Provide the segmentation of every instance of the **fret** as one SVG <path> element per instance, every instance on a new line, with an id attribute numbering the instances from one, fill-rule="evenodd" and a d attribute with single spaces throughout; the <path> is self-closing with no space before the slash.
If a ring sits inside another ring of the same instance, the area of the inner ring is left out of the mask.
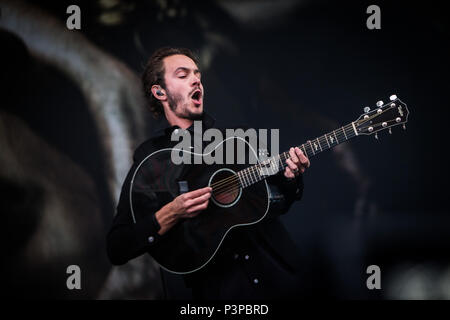
<path id="1" fill-rule="evenodd" d="M 251 171 L 249 166 L 247 169 L 246 167 L 246 171 L 249 177 L 250 181 L 250 185 L 252 185 L 254 183 L 253 178 L 252 172 Z"/>
<path id="2" fill-rule="evenodd" d="M 257 165 L 254 165 L 254 167 L 255 173 L 257 177 L 257 181 L 261 181 L 263 179 L 261 175 L 261 171 L 260 173 L 259 168 L 260 167 L 258 163 Z"/>
<path id="3" fill-rule="evenodd" d="M 334 130 L 324 135 L 308 141 L 298 147 L 302 150 L 305 156 L 309 158 L 319 153 L 338 145 L 344 141 L 343 137 L 347 140 L 358 135 L 354 121 L 352 123 Z M 274 174 L 285 169 L 287 165 L 285 161 L 290 158 L 289 150 L 268 159 L 253 167 L 253 171 L 248 168 L 239 172 L 239 177 L 242 182 L 244 187 L 266 178 L 266 176 Z M 274 170 L 275 160 L 278 164 L 278 171 Z M 342 134 L 338 129 L 342 130 Z M 271 173 L 269 173 L 269 167 Z"/>
<path id="4" fill-rule="evenodd" d="M 352 124 L 353 129 L 356 136 L 358 135 L 356 128 L 354 124 L 354 122 L 350 123 Z"/>
<path id="5" fill-rule="evenodd" d="M 238 180 L 241 186 L 243 186 L 243 184 L 240 177 L 239 170 L 237 173 Z"/>
<path id="6" fill-rule="evenodd" d="M 312 150 L 313 154 L 314 156 L 315 154 L 315 153 L 312 146 L 311 141 L 312 140 L 307 141 L 309 142 L 311 150 Z"/>
<path id="7" fill-rule="evenodd" d="M 317 141 L 316 143 L 314 140 L 313 144 L 315 153 L 318 153 L 319 152 L 319 148 L 320 144 L 318 141 L 318 139 L 316 139 Z"/>
<path id="8" fill-rule="evenodd" d="M 328 150 L 327 149 L 327 144 L 325 142 L 327 141 L 323 139 L 323 136 L 322 136 L 318 138 L 320 143 L 321 148 L 320 151 Z"/>
<path id="9" fill-rule="evenodd" d="M 346 134 L 347 137 L 350 138 L 354 136 L 354 133 L 351 125 L 349 126 L 348 126 L 345 128 Z"/>
<path id="10" fill-rule="evenodd" d="M 241 183 L 241 185 L 244 189 L 246 186 L 245 181 L 243 177 L 242 171 L 238 171 L 238 173 L 237 171 L 238 177 Z"/>
<path id="11" fill-rule="evenodd" d="M 264 168 L 260 171 L 264 173 L 264 171 L 266 175 L 271 175 L 275 174 L 274 169 L 273 171 L 272 162 L 273 164 L 276 160 L 276 157 L 274 156 L 267 159 L 262 163 L 264 167 Z"/>
<path id="12" fill-rule="evenodd" d="M 309 145 L 306 145 L 307 149 L 308 147 L 309 154 L 313 156 L 314 154 L 313 149 L 312 151 L 312 147 L 311 149 Z"/>
<path id="13" fill-rule="evenodd" d="M 339 144 L 339 140 L 338 140 L 335 132 L 333 129 L 333 133 L 337 142 L 337 144 Z"/>
<path id="14" fill-rule="evenodd" d="M 280 164 L 278 165 L 282 168 L 284 168 L 283 163 L 281 159 L 282 154 L 279 155 L 275 158 L 277 158 L 276 161 Z"/>
<path id="15" fill-rule="evenodd" d="M 349 138 L 357 136 L 358 135 L 354 133 L 357 133 L 356 129 L 357 128 L 353 126 L 353 123 L 352 123 L 348 125 L 347 131 L 347 135 Z"/>
<path id="16" fill-rule="evenodd" d="M 262 178 L 262 176 L 271 175 L 269 174 L 268 165 L 270 168 L 270 159 L 267 159 L 256 165 L 258 169 L 257 168 L 260 178 L 261 180 Z"/>
<path id="17" fill-rule="evenodd" d="M 255 182 L 258 182 L 259 181 L 258 176 L 258 174 L 255 166 L 251 166 L 253 167 L 250 167 L 250 171 L 251 171 L 255 178 Z"/>
<path id="18" fill-rule="evenodd" d="M 251 174 L 251 170 L 250 172 L 249 168 L 246 168 L 245 170 L 247 175 L 249 179 L 249 185 L 252 185 L 253 183 L 253 178 Z"/>
<path id="19" fill-rule="evenodd" d="M 249 171 L 247 170 L 249 169 L 245 169 L 245 173 L 247 181 L 248 186 L 249 186 L 253 183 L 252 182 Z"/>
<path id="20" fill-rule="evenodd" d="M 247 169 L 245 169 L 243 170 L 244 178 L 245 176 L 247 186 L 250 186 L 251 185 L 251 181 L 249 176 L 248 173 Z"/>
<path id="21" fill-rule="evenodd" d="M 326 134 L 325 133 L 325 138 L 327 142 L 329 148 L 331 148 Z"/>
<path id="22" fill-rule="evenodd" d="M 319 138 L 316 139 L 319 145 L 320 149 L 320 151 L 323 151 L 323 149 L 320 142 Z"/>
<path id="23" fill-rule="evenodd" d="M 261 172 L 265 175 L 272 175 L 275 173 L 272 166 L 272 163 L 274 163 L 274 157 L 272 157 L 266 160 L 262 163 Z M 260 178 L 263 179 L 263 177 Z M 260 174 L 261 176 L 261 173 Z"/>
<path id="24" fill-rule="evenodd" d="M 303 148 L 304 155 L 307 157 L 309 157 L 306 151 L 304 144 L 303 144 L 299 147 L 302 148 Z"/>
<path id="25" fill-rule="evenodd" d="M 247 169 L 249 173 L 249 175 L 251 179 L 251 184 L 255 183 L 256 181 L 253 179 L 256 178 L 253 174 L 253 171 L 251 167 L 250 167 L 248 168 Z"/>
<path id="26" fill-rule="evenodd" d="M 252 184 L 256 182 L 257 182 L 257 177 L 253 169 L 253 165 L 252 167 L 249 167 L 248 169 L 251 175 L 252 179 Z"/>
<path id="27" fill-rule="evenodd" d="M 287 167 L 286 160 L 290 158 L 290 154 L 288 150 L 280 154 L 272 156 L 257 164 L 237 172 L 239 182 L 243 188 L 247 187 L 251 185 L 283 170 Z M 345 126 L 339 128 L 328 133 L 306 142 L 298 147 L 303 151 L 304 155 L 308 158 L 333 147 L 345 141 L 342 137 L 346 140 L 358 135 L 354 121 L 353 122 Z M 337 130 L 342 130 L 342 134 Z"/>
<path id="28" fill-rule="evenodd" d="M 354 127 L 354 123 L 345 127 L 342 127 L 320 137 L 308 141 L 301 145 L 299 147 L 307 157 L 310 157 L 328 149 L 330 149 L 344 141 L 342 137 L 338 137 L 338 135 L 342 135 L 347 140 L 354 136 L 356 132 L 354 131 L 357 127 Z M 342 130 L 342 133 L 337 130 Z"/>
<path id="29" fill-rule="evenodd" d="M 345 131 L 344 127 L 341 127 L 342 130 L 346 139 L 347 141 L 348 139 L 348 138 Z"/>
<path id="30" fill-rule="evenodd" d="M 279 169 L 281 164 L 278 162 L 280 162 L 278 158 L 279 158 L 279 155 L 271 157 L 271 159 L 269 163 L 270 168 L 271 168 L 270 170 L 272 171 L 272 163 L 274 163 L 275 164 L 276 162 L 278 170 L 281 170 Z"/>
<path id="31" fill-rule="evenodd" d="M 267 159 L 263 161 L 256 165 L 258 173 L 260 177 L 268 175 L 267 168 L 265 162 L 266 164 Z"/>
<path id="32" fill-rule="evenodd" d="M 244 171 L 245 170 L 240 170 L 242 171 L 239 171 L 241 179 L 242 179 L 242 184 L 244 188 L 247 187 L 247 182 L 245 178 Z"/>
<path id="33" fill-rule="evenodd" d="M 332 144 L 336 145 L 337 144 L 334 137 L 330 134 L 328 136 L 328 140 L 331 142 L 330 147 L 330 148 L 334 145 Z"/>
<path id="34" fill-rule="evenodd" d="M 261 165 L 257 164 L 253 166 L 254 168 L 255 173 L 257 177 L 257 181 L 259 181 L 263 180 L 263 178 L 261 174 L 261 171 L 259 171 L 260 166 Z"/>

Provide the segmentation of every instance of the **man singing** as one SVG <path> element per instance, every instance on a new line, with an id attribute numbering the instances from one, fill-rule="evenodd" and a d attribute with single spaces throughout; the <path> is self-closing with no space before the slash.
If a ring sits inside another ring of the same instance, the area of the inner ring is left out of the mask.
<path id="1" fill-rule="evenodd" d="M 204 112 L 203 98 L 205 93 L 197 60 L 190 50 L 182 48 L 160 48 L 150 58 L 142 75 L 143 87 L 152 113 L 160 122 L 151 138 L 140 145 L 134 153 L 134 162 L 124 182 L 116 214 L 107 238 L 107 252 L 112 264 L 121 265 L 144 253 L 152 254 L 164 240 L 162 236 L 168 232 L 177 224 L 202 214 L 210 204 L 212 188 L 207 187 L 190 191 L 179 195 L 168 202 L 155 196 L 145 219 L 133 220 L 129 199 L 131 179 L 137 167 L 147 156 L 160 149 L 173 147 L 177 142 L 171 141 L 171 135 L 174 130 L 188 130 L 193 133 L 194 121 L 202 121 L 202 128 L 207 129 L 215 127 L 213 118 Z M 293 202 L 301 198 L 303 190 L 302 174 L 310 164 L 308 159 L 299 148 L 290 148 L 285 170 L 267 179 L 270 192 L 270 210 L 261 222 L 247 226 L 233 228 L 225 238 L 214 258 L 205 266 L 199 270 L 184 276 L 187 286 L 191 288 L 194 299 L 254 299 L 293 298 L 299 295 L 302 287 L 301 264 L 297 249 L 279 220 L 279 215 L 286 213 Z M 167 203 L 160 207 L 157 203 Z"/>

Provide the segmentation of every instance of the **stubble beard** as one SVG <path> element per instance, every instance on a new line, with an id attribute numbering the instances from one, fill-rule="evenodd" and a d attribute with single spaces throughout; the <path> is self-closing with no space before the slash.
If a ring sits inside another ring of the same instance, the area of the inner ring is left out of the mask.
<path id="1" fill-rule="evenodd" d="M 181 94 L 173 94 L 169 91 L 166 89 L 169 107 L 175 114 L 177 116 L 184 119 L 193 120 L 193 121 L 202 119 L 203 115 L 203 111 L 200 113 L 194 113 L 187 109 L 189 108 L 188 103 L 183 103 L 183 98 Z"/>

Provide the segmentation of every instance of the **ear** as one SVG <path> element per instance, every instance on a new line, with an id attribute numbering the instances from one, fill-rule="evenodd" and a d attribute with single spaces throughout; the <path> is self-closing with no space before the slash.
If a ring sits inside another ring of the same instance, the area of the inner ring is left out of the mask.
<path id="1" fill-rule="evenodd" d="M 155 98 L 159 100 L 165 100 L 166 98 L 165 90 L 160 87 L 162 86 L 157 85 L 153 85 L 151 88 L 152 93 Z"/>

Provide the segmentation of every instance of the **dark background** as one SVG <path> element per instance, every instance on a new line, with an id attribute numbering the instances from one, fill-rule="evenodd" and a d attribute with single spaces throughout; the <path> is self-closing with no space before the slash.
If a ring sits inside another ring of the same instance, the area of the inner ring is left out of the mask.
<path id="1" fill-rule="evenodd" d="M 280 152 L 355 120 L 367 105 L 373 108 L 378 100 L 388 101 L 390 95 L 395 94 L 409 106 L 410 114 L 406 132 L 397 126 L 391 135 L 383 131 L 376 141 L 373 136 L 356 138 L 339 149 L 324 153 L 312 159 L 311 167 L 304 176 L 305 188 L 303 200 L 293 205 L 283 222 L 303 255 L 313 286 L 305 295 L 313 297 L 372 299 L 450 299 L 449 220 L 447 181 L 449 176 L 447 146 L 449 30 L 448 20 L 442 7 L 436 3 L 339 1 L 118 1 L 30 1 L 19 4 L 25 8 L 39 8 L 35 16 L 45 24 L 51 15 L 62 35 L 78 33 L 88 42 L 139 76 L 148 56 L 159 46 L 184 46 L 195 50 L 203 60 L 202 79 L 205 90 L 205 107 L 224 127 L 244 124 L 257 128 L 280 128 Z M 51 56 L 41 56 L 47 49 L 36 46 L 45 29 L 20 29 L 30 18 L 26 15 L 9 16 L 7 25 L 3 24 L 9 11 L 2 9 L 13 2 L 0 1 L 2 44 L 2 115 L 16 119 L 55 151 L 68 159 L 88 177 L 95 195 L 96 224 L 90 224 L 90 206 L 82 206 L 72 214 L 84 214 L 83 219 L 70 219 L 59 211 L 48 211 L 48 220 L 41 218 L 48 198 L 38 185 L 32 189 L 22 174 L 21 183 L 9 175 L 8 161 L 4 162 L 0 178 L 3 196 L 1 206 L 8 238 L 3 266 L 9 276 L 3 295 L 12 297 L 85 298 L 163 298 L 158 270 L 154 265 L 146 278 L 132 287 L 112 276 L 114 268 L 108 263 L 104 249 L 105 236 L 114 213 L 118 194 L 108 190 L 110 169 L 105 163 L 114 162 L 106 148 L 114 149 L 116 142 L 104 133 L 84 88 L 58 63 L 53 63 Z M 54 216 L 66 230 L 80 229 L 73 237 L 87 239 L 74 254 L 50 254 L 45 260 L 29 243 L 51 233 L 56 252 L 66 252 L 50 225 Z M 122 117 L 131 133 L 130 151 L 144 140 L 154 123 L 142 103 L 135 105 L 124 106 L 141 112 L 144 125 L 139 135 L 132 117 Z M 65 267 L 70 264 L 81 265 L 84 286 L 81 291 L 69 291 L 65 286 Z M 366 267 L 373 264 L 381 267 L 383 289 L 371 291 L 366 288 Z M 188 298 L 190 294 L 178 276 L 167 275 L 169 295 L 175 298 Z M 81 30 L 66 30 L 67 6 L 77 4 L 81 9 Z M 381 8 L 381 30 L 368 30 L 366 7 L 375 3 Z M 61 170 L 67 172 L 64 162 L 43 167 L 41 181 Z M 15 130 L 14 122 L 5 119 L 0 125 L 8 129 L 0 132 L 12 146 L 16 142 L 6 133 Z M 121 268 L 122 278 L 139 277 L 139 271 Z M 56 45 L 48 51 L 66 50 Z M 130 158 L 120 160 L 130 167 Z M 76 50 L 84 52 L 83 41 Z M 31 148 L 43 153 L 45 149 Z"/>

